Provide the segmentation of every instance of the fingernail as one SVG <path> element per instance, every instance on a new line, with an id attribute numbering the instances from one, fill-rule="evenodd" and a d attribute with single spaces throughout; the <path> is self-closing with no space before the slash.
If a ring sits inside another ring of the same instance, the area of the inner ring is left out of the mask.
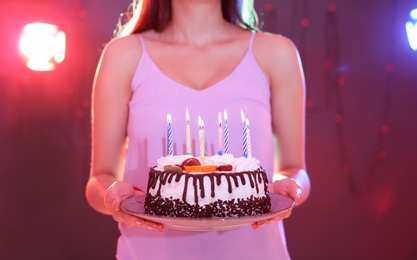
<path id="1" fill-rule="evenodd" d="M 119 211 L 120 209 L 116 204 L 115 200 L 112 205 L 115 210 L 115 211 Z"/>
<path id="2" fill-rule="evenodd" d="M 155 229 L 155 225 L 151 224 L 147 224 L 146 227 L 146 228 L 151 229 Z"/>
<path id="3" fill-rule="evenodd" d="M 142 225 L 143 224 L 143 220 L 136 220 L 135 223 L 137 225 Z"/>
<path id="4" fill-rule="evenodd" d="M 156 227 L 157 231 L 162 232 L 163 230 L 163 226 L 161 225 L 159 225 Z"/>

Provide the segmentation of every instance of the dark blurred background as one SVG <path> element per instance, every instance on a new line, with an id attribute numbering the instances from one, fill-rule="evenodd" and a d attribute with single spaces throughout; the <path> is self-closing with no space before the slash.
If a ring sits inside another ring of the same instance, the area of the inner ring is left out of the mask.
<path id="1" fill-rule="evenodd" d="M 312 183 L 312 192 L 308 202 L 294 210 L 292 217 L 285 221 L 288 246 L 293 259 L 417 259 L 417 222 L 416 192 L 417 173 L 413 163 L 417 163 L 417 52 L 410 48 L 404 26 L 412 9 L 417 8 L 417 1 L 371 0 L 366 1 L 308 0 L 256 0 L 256 6 L 263 30 L 284 35 L 292 39 L 299 48 L 304 66 L 307 84 L 307 164 Z M 90 94 L 94 73 L 103 45 L 111 39 L 119 14 L 126 10 L 130 0 L 1 0 L 0 6 L 0 113 L 0 259 L 114 259 L 118 230 L 113 218 L 94 212 L 84 200 L 84 187 L 88 178 L 90 149 Z M 34 72 L 26 68 L 17 48 L 23 25 L 35 21 L 57 24 L 67 35 L 67 57 L 53 72 Z"/>

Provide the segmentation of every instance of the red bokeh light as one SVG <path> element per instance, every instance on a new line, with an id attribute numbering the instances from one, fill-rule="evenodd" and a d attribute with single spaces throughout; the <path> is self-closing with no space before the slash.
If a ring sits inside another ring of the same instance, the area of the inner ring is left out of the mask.
<path id="1" fill-rule="evenodd" d="M 344 86 L 346 82 L 346 78 L 343 76 L 339 76 L 337 79 L 337 84 L 340 86 Z"/>
<path id="2" fill-rule="evenodd" d="M 336 6 L 333 4 L 329 4 L 327 7 L 327 11 L 331 13 L 337 12 L 336 11 Z"/>
<path id="3" fill-rule="evenodd" d="M 310 20 L 307 18 L 303 18 L 301 21 L 301 25 L 304 27 L 308 27 L 310 24 Z"/>
<path id="4" fill-rule="evenodd" d="M 342 123 L 343 119 L 342 115 L 339 115 L 339 114 L 334 117 L 334 121 L 337 125 L 338 124 Z"/>
<path id="5" fill-rule="evenodd" d="M 273 6 L 271 3 L 266 3 L 264 8 L 266 12 L 272 12 L 274 7 Z"/>

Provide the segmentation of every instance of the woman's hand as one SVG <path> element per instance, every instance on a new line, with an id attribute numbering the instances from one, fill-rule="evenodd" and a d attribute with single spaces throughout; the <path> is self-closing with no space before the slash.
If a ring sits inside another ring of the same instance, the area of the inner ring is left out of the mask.
<path id="1" fill-rule="evenodd" d="M 118 222 L 126 224 L 128 226 L 138 226 L 162 232 L 164 228 L 163 224 L 153 222 L 134 216 L 123 211 L 120 207 L 122 200 L 126 199 L 135 195 L 143 194 L 144 192 L 139 190 L 135 190 L 132 185 L 125 182 L 120 181 L 116 181 L 108 188 L 104 198 L 105 204 L 111 213 L 114 219 Z"/>
<path id="2" fill-rule="evenodd" d="M 286 178 L 281 180 L 280 180 L 273 183 L 268 186 L 268 189 L 270 193 L 280 194 L 289 197 L 294 200 L 296 206 L 301 203 L 301 187 L 294 179 L 290 178 Z M 284 213 L 272 218 L 257 222 L 253 223 L 252 226 L 253 229 L 256 229 L 264 225 L 276 222 L 284 219 L 289 217 L 292 213 L 292 209 L 287 209 Z"/>
<path id="3" fill-rule="evenodd" d="M 296 206 L 297 206 L 302 203 L 301 202 L 302 189 L 301 186 L 295 179 L 291 178 L 285 178 L 274 182 L 273 183 L 268 185 L 268 189 L 270 193 L 280 194 L 289 197 L 293 200 L 294 200 Z"/>

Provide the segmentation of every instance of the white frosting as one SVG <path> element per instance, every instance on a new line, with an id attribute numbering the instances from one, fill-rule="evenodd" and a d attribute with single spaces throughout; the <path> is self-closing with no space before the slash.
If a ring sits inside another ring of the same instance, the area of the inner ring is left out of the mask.
<path id="1" fill-rule="evenodd" d="M 181 163 L 185 160 L 194 157 L 191 155 L 177 155 L 175 156 L 170 156 L 162 157 L 157 160 L 157 166 L 159 170 L 163 170 L 165 165 L 181 165 Z"/>
<path id="2" fill-rule="evenodd" d="M 203 180 L 203 187 L 199 187 L 200 183 L 196 182 L 197 190 L 205 189 L 206 195 L 205 197 L 198 196 L 198 202 L 201 206 L 218 200 L 245 199 L 251 196 L 258 197 L 264 197 L 266 192 L 264 188 L 265 183 L 253 177 L 250 173 L 244 176 L 246 182 L 244 185 L 239 177 L 237 179 L 239 183 L 236 187 L 233 181 L 233 193 L 228 193 L 228 182 L 225 176 L 222 176 L 220 185 L 216 184 L 214 188 L 215 196 L 213 199 L 210 195 L 211 189 L 211 182 L 209 177 L 205 176 Z M 223 165 L 233 165 L 233 170 L 229 172 L 256 171 L 260 166 L 260 161 L 254 158 L 248 158 L 242 157 L 236 158 L 231 154 L 225 154 L 206 157 L 202 160 L 196 157 L 200 161 L 201 165 L 214 165 L 218 166 Z M 157 194 L 157 189 L 160 187 L 160 194 L 162 198 L 182 199 L 186 177 L 182 176 L 178 182 L 174 181 L 160 186 L 159 180 L 156 182 L 156 189 L 149 188 L 148 192 L 152 195 Z M 165 165 L 180 165 L 185 160 L 194 156 L 190 155 L 178 155 L 176 156 L 172 156 L 162 157 L 157 160 L 157 170 L 163 171 Z M 186 201 L 191 204 L 195 204 L 195 193 L 192 180 L 189 180 L 187 190 Z M 258 193 L 256 187 L 251 187 L 249 178 L 258 183 L 259 192 Z M 191 174 L 200 174 L 198 173 L 188 173 Z M 224 174 L 228 172 L 220 172 Z"/>
<path id="3" fill-rule="evenodd" d="M 253 171 L 259 168 L 260 164 L 259 160 L 255 159 L 254 157 L 248 158 L 242 157 L 236 158 L 231 154 L 224 154 L 222 155 L 216 155 L 204 158 L 204 160 L 200 160 L 200 158 L 195 157 L 200 161 L 201 165 L 214 165 L 218 166 L 223 165 L 232 165 L 234 170 L 231 170 L 235 172 L 248 171 Z M 158 170 L 163 170 L 165 165 L 180 165 L 185 160 L 194 157 L 191 155 L 178 155 L 174 156 L 168 156 L 159 158 L 157 161 Z"/>

